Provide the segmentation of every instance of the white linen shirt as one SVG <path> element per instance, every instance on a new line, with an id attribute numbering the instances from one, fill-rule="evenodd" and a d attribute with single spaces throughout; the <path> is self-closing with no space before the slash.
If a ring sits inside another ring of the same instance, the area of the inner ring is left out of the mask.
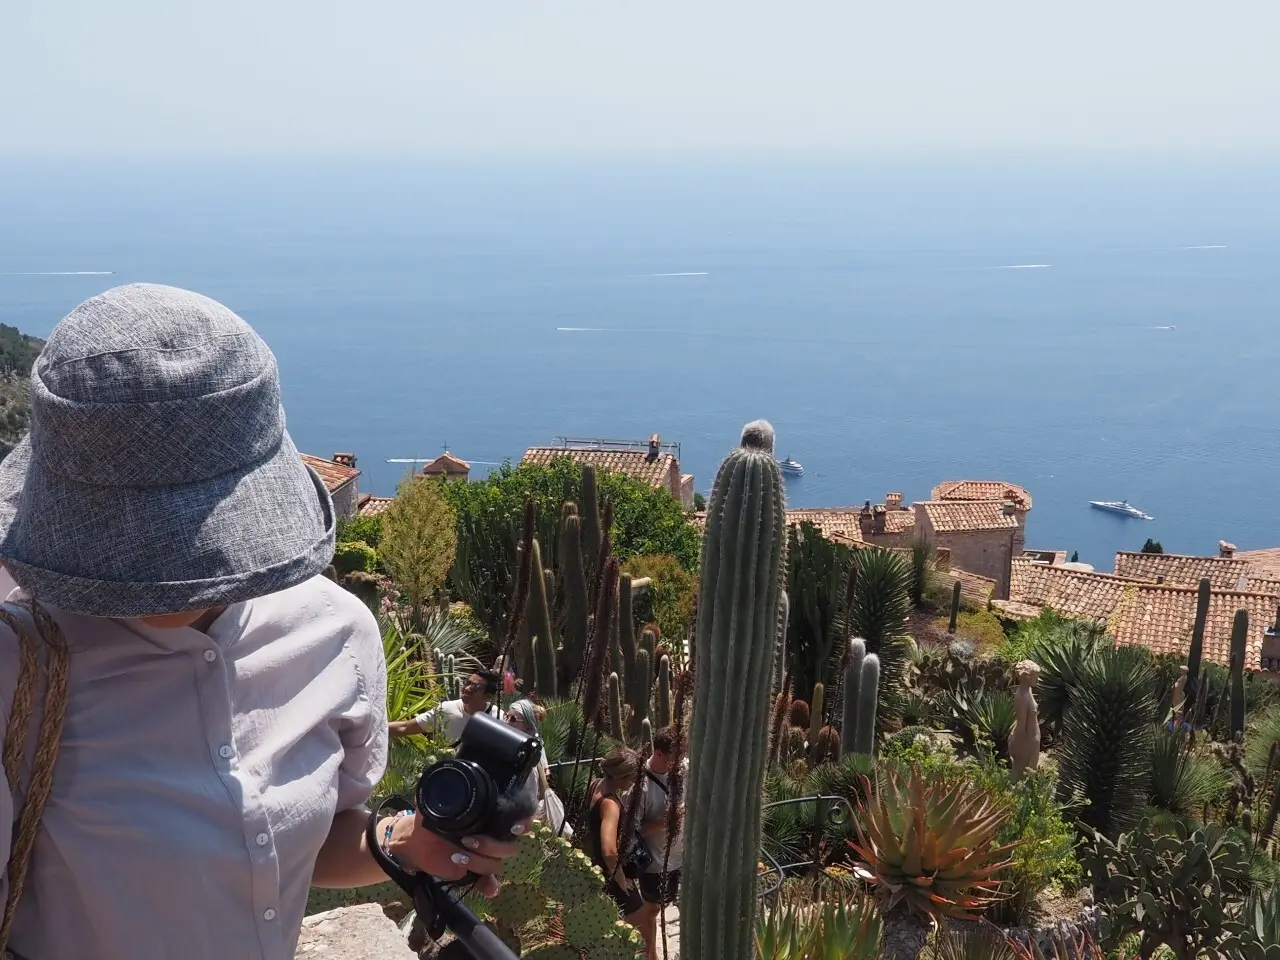
<path id="1" fill-rule="evenodd" d="M 226 608 L 205 634 L 192 628 L 158 629 L 136 620 L 97 619 L 50 610 L 69 643 L 68 708 L 53 783 L 8 949 L 24 960 L 293 960 L 315 860 L 337 813 L 365 804 L 385 767 L 387 738 L 385 662 L 377 622 L 359 600 L 322 576 L 280 593 Z M 8 720 L 18 670 L 17 641 L 0 623 L 0 731 Z M 0 781 L 0 825 L 12 824 L 29 769 L 25 767 L 20 786 Z M 9 858 L 10 829 L 0 826 L 0 870 Z M 8 877 L 0 874 L 0 901 L 7 895 Z"/>

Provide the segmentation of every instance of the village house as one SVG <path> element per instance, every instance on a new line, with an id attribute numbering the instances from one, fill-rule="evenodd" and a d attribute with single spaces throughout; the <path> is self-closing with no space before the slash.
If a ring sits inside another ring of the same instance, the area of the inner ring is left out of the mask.
<path id="1" fill-rule="evenodd" d="M 358 488 L 358 479 L 362 473 L 356 467 L 356 455 L 349 453 L 336 453 L 328 460 L 308 454 L 301 454 L 302 461 L 317 473 L 328 490 L 334 503 L 335 515 L 338 519 L 353 519 L 358 513 L 360 498 Z"/>
<path id="2" fill-rule="evenodd" d="M 659 435 L 653 434 L 647 442 L 573 438 L 557 438 L 557 445 L 529 448 L 522 459 L 522 464 L 548 465 L 558 458 L 568 458 L 581 465 L 593 465 L 599 470 L 625 474 L 656 489 L 664 489 L 690 512 L 694 507 L 694 477 L 680 472 L 680 444 L 663 443 Z"/>

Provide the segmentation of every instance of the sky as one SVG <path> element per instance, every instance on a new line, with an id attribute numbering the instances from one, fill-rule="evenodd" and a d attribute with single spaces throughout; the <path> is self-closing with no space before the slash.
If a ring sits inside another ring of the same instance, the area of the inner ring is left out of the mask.
<path id="1" fill-rule="evenodd" d="M 778 151 L 809 153 L 954 149 L 1268 151 L 1280 145 L 1280 4 L 1273 0 L 1084 0 L 1053 4 L 1031 0 L 485 0 L 218 0 L 212 3 L 141 0 L 0 0 L 0 156 L 336 154 L 503 156 Z"/>

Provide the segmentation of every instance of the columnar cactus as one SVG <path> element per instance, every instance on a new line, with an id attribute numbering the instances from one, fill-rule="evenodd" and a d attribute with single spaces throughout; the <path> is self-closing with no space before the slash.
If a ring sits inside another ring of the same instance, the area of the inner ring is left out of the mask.
<path id="1" fill-rule="evenodd" d="M 563 586 L 565 599 L 564 648 L 564 671 L 561 678 L 565 683 L 571 682 L 581 673 L 586 655 L 590 625 L 587 568 L 584 564 L 582 521 L 577 514 L 566 511 L 563 520 L 560 540 Z"/>
<path id="2" fill-rule="evenodd" d="M 817 743 L 819 732 L 824 724 L 825 694 L 825 685 L 819 682 L 814 685 L 810 703 L 810 721 L 808 742 L 812 745 Z"/>
<path id="3" fill-rule="evenodd" d="M 554 635 L 550 604 L 546 586 L 546 579 L 539 542 L 534 538 L 531 545 L 532 567 L 529 598 L 526 609 L 525 631 L 528 638 L 527 648 L 523 648 L 517 662 L 520 676 L 528 681 L 534 672 L 534 655 L 532 641 L 534 637 L 542 638 L 554 655 Z M 554 696 L 554 688 L 548 690 L 538 689 L 543 696 Z"/>
<path id="4" fill-rule="evenodd" d="M 861 666 L 861 674 L 858 687 L 858 700 L 856 734 L 853 747 L 856 754 L 870 757 L 874 755 L 874 748 L 880 673 L 880 660 L 876 654 L 867 654 Z"/>
<path id="5" fill-rule="evenodd" d="M 652 628 L 645 628 L 642 632 L 640 644 L 640 648 L 647 651 L 652 659 L 657 646 L 657 636 L 655 632 Z"/>
<path id="6" fill-rule="evenodd" d="M 533 685 L 540 697 L 555 697 L 557 688 L 556 665 L 556 659 L 552 641 L 545 640 L 540 636 L 532 637 L 534 670 L 533 677 Z"/>
<path id="7" fill-rule="evenodd" d="M 1246 701 L 1244 683 L 1244 672 L 1249 624 L 1249 615 L 1247 610 L 1241 609 L 1235 615 L 1231 639 L 1230 684 L 1230 727 L 1233 737 L 1243 736 L 1246 718 Z"/>
<path id="8" fill-rule="evenodd" d="M 614 672 L 608 676 L 608 706 L 610 729 L 610 734 L 614 740 L 620 742 L 624 741 L 622 721 L 622 702 L 620 692 L 620 683 L 618 674 Z"/>
<path id="9" fill-rule="evenodd" d="M 649 717 L 652 686 L 652 665 L 648 652 L 642 649 L 638 651 L 631 669 L 632 675 L 628 684 L 628 700 L 632 716 L 631 727 L 634 735 L 638 736 L 641 722 Z"/>
<path id="10" fill-rule="evenodd" d="M 603 531 L 602 527 L 597 485 L 597 476 L 595 466 L 583 465 L 581 479 L 581 503 L 580 508 L 583 552 L 587 565 L 584 569 L 594 574 L 600 561 Z"/>
<path id="11" fill-rule="evenodd" d="M 1203 652 L 1204 637 L 1211 596 L 1211 584 L 1208 578 L 1204 578 L 1199 581 L 1196 612 L 1188 658 L 1188 669 L 1184 691 L 1184 702 L 1189 708 L 1198 701 L 1196 696 Z"/>
<path id="12" fill-rule="evenodd" d="M 658 669 L 658 703 L 657 724 L 660 729 L 672 724 L 670 673 L 670 658 L 664 655 L 660 659 Z"/>
<path id="13" fill-rule="evenodd" d="M 842 757 L 856 751 L 859 703 L 859 684 L 866 655 L 866 643 L 858 637 L 850 641 L 843 675 L 842 696 L 842 712 L 840 754 Z"/>
<path id="14" fill-rule="evenodd" d="M 646 718 L 641 721 L 640 728 L 640 740 L 641 746 L 646 748 L 651 755 L 654 749 L 653 734 L 652 726 L 649 719 Z"/>
<path id="15" fill-rule="evenodd" d="M 439 648 L 433 648 L 433 663 L 435 675 L 439 677 L 444 676 L 444 656 L 442 652 Z"/>
<path id="16" fill-rule="evenodd" d="M 625 574 L 620 577 L 619 594 L 619 645 L 622 660 L 628 670 L 635 661 L 636 649 L 635 622 L 633 612 L 632 578 Z"/>
<path id="17" fill-rule="evenodd" d="M 961 595 L 961 582 L 957 579 L 953 585 L 949 622 L 948 633 L 954 635 L 957 628 L 958 617 Z"/>
<path id="18" fill-rule="evenodd" d="M 772 692 L 776 695 L 780 691 L 787 668 L 786 647 L 786 639 L 789 626 L 789 616 L 790 606 L 789 595 L 784 591 L 782 599 L 775 656 Z"/>
<path id="19" fill-rule="evenodd" d="M 754 954 L 757 877 L 761 838 L 761 795 L 765 770 L 769 693 L 783 582 L 784 498 L 779 466 L 773 455 L 773 430 L 760 421 L 745 428 L 741 446 L 723 461 L 713 488 L 702 551 L 695 661 L 696 691 L 691 740 L 691 770 L 686 799 L 686 834 L 681 905 L 683 960 L 751 960 Z"/>

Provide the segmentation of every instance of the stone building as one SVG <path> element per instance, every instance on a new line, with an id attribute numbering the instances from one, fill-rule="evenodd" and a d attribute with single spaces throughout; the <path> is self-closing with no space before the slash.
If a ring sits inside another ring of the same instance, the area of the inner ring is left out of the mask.
<path id="1" fill-rule="evenodd" d="M 647 442 L 594 439 L 561 438 L 558 446 L 533 447 L 526 451 L 521 464 L 548 465 L 556 459 L 568 458 L 581 465 L 592 464 L 599 470 L 625 474 L 654 488 L 665 490 L 689 512 L 694 509 L 694 477 L 680 473 L 679 444 L 663 443 L 659 435 L 655 434 Z"/>
<path id="2" fill-rule="evenodd" d="M 469 478 L 471 464 L 452 455 L 446 450 L 442 455 L 429 463 L 422 469 L 422 475 L 429 478 L 442 478 L 448 481 L 459 481 L 466 482 Z"/>
<path id="3" fill-rule="evenodd" d="M 1008 598 L 1013 558 L 1021 556 L 1025 545 L 1025 511 L 1020 515 L 1015 503 L 1009 500 L 996 501 L 927 501 L 914 504 L 915 517 L 914 536 L 939 547 L 949 548 L 953 567 L 983 576 L 996 582 L 996 596 L 1001 599 Z"/>
<path id="4" fill-rule="evenodd" d="M 352 519 L 357 515 L 360 502 L 358 487 L 358 479 L 362 473 L 356 467 L 356 455 L 348 453 L 336 453 L 328 460 L 307 454 L 301 454 L 303 462 L 317 473 L 328 490 L 334 503 L 336 518 L 341 519 Z"/>

